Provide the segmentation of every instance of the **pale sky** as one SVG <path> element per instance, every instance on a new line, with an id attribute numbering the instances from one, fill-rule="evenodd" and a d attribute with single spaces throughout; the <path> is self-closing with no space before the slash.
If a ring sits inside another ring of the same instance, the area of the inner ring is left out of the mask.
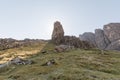
<path id="1" fill-rule="evenodd" d="M 85 32 L 94 32 L 94 29 L 99 28 L 103 28 L 103 25 L 113 22 L 120 22 L 120 0 L 0 0 L 0 38 L 9 38 L 22 39 L 26 38 L 43 39 L 50 39 L 51 37 L 53 27 L 53 23 L 56 21 L 60 21 L 62 24 L 66 35 L 72 35 L 79 36 L 79 34 L 81 34 Z"/>

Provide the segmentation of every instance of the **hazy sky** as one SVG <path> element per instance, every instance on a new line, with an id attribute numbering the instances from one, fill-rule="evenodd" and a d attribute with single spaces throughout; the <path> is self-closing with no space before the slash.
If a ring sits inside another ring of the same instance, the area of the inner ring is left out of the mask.
<path id="1" fill-rule="evenodd" d="M 51 38 L 52 31 L 53 27 L 53 23 L 56 21 L 60 21 L 62 24 L 66 35 L 74 35 L 78 36 L 78 35 L 83 33 L 84 32 L 94 32 L 94 29 L 104 27 L 102 26 L 111 22 L 120 22 L 120 0 L 0 0 L 0 37 L 5 38 L 5 37 L 8 38 L 9 37 L 19 39 L 30 38 L 49 39 Z"/>

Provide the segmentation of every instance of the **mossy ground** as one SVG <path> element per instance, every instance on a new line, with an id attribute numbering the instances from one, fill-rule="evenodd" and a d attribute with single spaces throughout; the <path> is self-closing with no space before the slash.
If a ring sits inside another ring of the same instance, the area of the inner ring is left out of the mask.
<path id="1" fill-rule="evenodd" d="M 39 52 L 36 54 L 30 56 L 29 59 L 33 60 L 36 63 L 29 65 L 13 65 L 4 69 L 0 70 L 0 80 L 120 80 L 120 52 L 114 51 L 104 51 L 102 54 L 100 50 L 94 49 L 88 50 L 74 49 L 67 52 L 59 53 L 54 53 L 53 49 L 54 45 L 49 43 L 43 48 L 43 49 L 47 51 L 47 54 L 43 54 L 40 52 Z M 50 60 L 54 58 L 57 64 L 56 65 L 46 66 L 40 66 L 49 60 Z"/>

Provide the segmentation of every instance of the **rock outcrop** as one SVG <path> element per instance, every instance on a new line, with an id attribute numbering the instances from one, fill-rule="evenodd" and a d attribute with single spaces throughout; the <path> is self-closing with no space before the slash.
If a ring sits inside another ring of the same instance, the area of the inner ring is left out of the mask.
<path id="1" fill-rule="evenodd" d="M 111 24 L 104 25 L 103 30 L 101 29 L 96 29 L 94 34 L 95 36 L 95 38 L 93 37 L 90 38 L 91 35 L 89 34 L 84 33 L 81 37 L 80 35 L 80 39 L 83 40 L 87 41 L 91 43 L 96 43 L 96 44 L 99 49 L 106 50 L 119 50 L 120 52 L 120 23 L 109 23 Z"/>
<path id="2" fill-rule="evenodd" d="M 96 29 L 95 32 L 95 41 L 97 45 L 98 48 L 101 49 L 105 49 L 110 43 L 103 31 L 104 30 L 98 29 Z"/>
<path id="3" fill-rule="evenodd" d="M 105 34 L 111 42 L 115 41 L 119 39 L 120 39 L 120 23 L 111 23 L 103 26 L 105 27 L 103 29 Z"/>
<path id="4" fill-rule="evenodd" d="M 56 21 L 54 24 L 54 27 L 52 35 L 52 42 L 58 45 L 62 43 L 64 38 L 64 31 L 62 26 L 60 22 Z"/>
<path id="5" fill-rule="evenodd" d="M 63 44 L 71 46 L 74 46 L 76 48 L 81 48 L 85 49 L 92 48 L 94 46 L 92 45 L 88 42 L 86 41 L 82 41 L 78 38 L 74 36 L 64 36 L 64 43 Z"/>
<path id="6" fill-rule="evenodd" d="M 118 40 L 117 40 L 113 42 L 110 44 L 109 45 L 106 49 L 107 50 L 120 50 L 120 39 Z"/>
<path id="7" fill-rule="evenodd" d="M 82 41 L 78 38 L 74 36 L 64 36 L 64 31 L 62 26 L 60 22 L 56 21 L 54 24 L 54 27 L 52 35 L 52 42 L 58 46 L 62 44 L 63 45 L 72 46 L 76 48 L 82 48 L 87 49 L 92 47 L 94 47 L 90 45 L 89 42 L 85 41 Z M 60 49 L 60 48 L 59 47 L 59 49 Z M 62 49 L 61 48 L 61 50 L 62 50 Z"/>
<path id="8" fill-rule="evenodd" d="M 88 41 L 89 42 L 95 46 L 96 46 L 95 38 L 95 34 L 91 32 L 85 32 L 84 34 L 80 35 L 79 34 L 80 40 L 84 41 Z"/>

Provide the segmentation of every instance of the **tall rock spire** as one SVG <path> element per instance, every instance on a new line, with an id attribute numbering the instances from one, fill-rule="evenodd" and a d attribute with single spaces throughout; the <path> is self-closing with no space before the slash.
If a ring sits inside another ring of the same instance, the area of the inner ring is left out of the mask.
<path id="1" fill-rule="evenodd" d="M 64 39 L 64 31 L 62 26 L 60 22 L 58 21 L 57 20 L 54 24 L 54 27 L 52 35 L 52 42 L 56 44 L 57 44 L 57 45 L 62 43 Z"/>

